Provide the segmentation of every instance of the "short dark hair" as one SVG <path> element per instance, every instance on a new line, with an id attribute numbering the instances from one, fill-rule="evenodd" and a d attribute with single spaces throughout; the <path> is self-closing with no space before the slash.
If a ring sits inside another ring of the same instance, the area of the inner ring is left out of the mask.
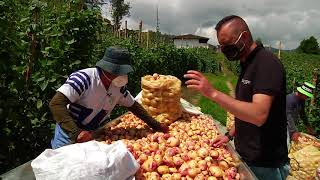
<path id="1" fill-rule="evenodd" d="M 219 31 L 222 25 L 229 21 L 233 19 L 239 19 L 244 20 L 242 18 L 236 15 L 231 15 L 227 16 L 222 19 L 216 24 L 215 29 L 217 32 Z"/>

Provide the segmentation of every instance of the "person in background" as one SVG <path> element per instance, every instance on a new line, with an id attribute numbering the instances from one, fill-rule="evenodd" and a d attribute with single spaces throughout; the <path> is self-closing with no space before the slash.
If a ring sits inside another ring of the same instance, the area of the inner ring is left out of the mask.
<path id="1" fill-rule="evenodd" d="M 209 99 L 213 101 L 235 116 L 235 124 L 230 131 L 215 140 L 215 146 L 220 146 L 234 137 L 236 150 L 242 158 L 248 165 L 255 174 L 259 180 L 285 180 L 289 172 L 287 141 L 286 97 L 286 77 L 284 68 L 280 60 L 269 51 L 258 45 L 254 42 L 248 26 L 244 20 L 238 16 L 232 15 L 224 18 L 216 24 L 217 37 L 222 52 L 229 61 L 240 60 L 241 69 L 236 88 L 236 99 L 219 91 L 211 85 L 205 76 L 201 73 L 193 70 L 189 71 L 185 74 L 185 78 L 190 78 L 186 83 L 187 87 L 198 91 Z"/>
<path id="2" fill-rule="evenodd" d="M 94 139 L 96 135 L 94 131 L 104 123 L 116 105 L 127 107 L 127 109 L 141 119 L 154 130 L 166 132 L 168 131 L 168 127 L 161 124 L 151 117 L 141 105 L 137 102 L 134 99 L 126 87 L 128 80 L 128 73 L 133 71 L 130 61 L 129 52 L 125 49 L 114 47 L 106 48 L 105 57 L 96 63 L 96 67 L 79 70 L 71 74 L 63 85 L 58 90 L 50 102 L 49 106 L 55 121 L 57 122 L 55 128 L 55 133 L 51 143 L 53 149 L 77 142 L 85 142 Z"/>
<path id="3" fill-rule="evenodd" d="M 290 139 L 294 141 L 298 141 L 298 139 L 300 136 L 300 134 L 297 128 L 297 124 L 301 118 L 303 123 L 306 128 L 308 134 L 314 135 L 315 133 L 311 126 L 310 125 L 307 117 L 305 111 L 305 103 L 306 99 L 311 98 L 313 98 L 313 92 L 315 88 L 316 87 L 306 81 L 302 86 L 297 88 L 297 91 L 287 95 L 286 98 L 286 109 L 288 125 L 288 128 Z"/>

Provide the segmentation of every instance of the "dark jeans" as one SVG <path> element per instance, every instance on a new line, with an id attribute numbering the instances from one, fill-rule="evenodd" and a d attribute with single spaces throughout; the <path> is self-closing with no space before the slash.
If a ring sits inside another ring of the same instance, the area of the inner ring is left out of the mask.
<path id="1" fill-rule="evenodd" d="M 289 164 L 287 164 L 278 168 L 269 168 L 263 167 L 249 166 L 250 168 L 259 180 L 286 180 L 286 179 L 289 174 Z"/>

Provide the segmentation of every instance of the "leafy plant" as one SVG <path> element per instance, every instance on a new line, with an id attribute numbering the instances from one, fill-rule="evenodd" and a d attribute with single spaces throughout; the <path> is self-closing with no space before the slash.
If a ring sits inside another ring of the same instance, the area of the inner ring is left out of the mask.
<path id="1" fill-rule="evenodd" d="M 127 48 L 132 56 L 135 72 L 129 75 L 129 88 L 134 96 L 140 91 L 140 78 L 147 74 L 157 73 L 174 75 L 182 79 L 185 72 L 190 69 L 203 70 L 215 72 L 217 68 L 213 52 L 203 49 L 177 49 L 171 44 L 161 44 L 156 48 L 146 49 L 137 42 L 135 36 L 131 35 L 129 39 L 121 39 L 113 37 L 111 28 L 101 17 L 100 10 L 95 7 L 87 7 L 84 0 L 61 0 L 57 1 L 41 0 L 26 1 L 20 0 L 0 0 L 0 36 L 2 40 L 0 48 L 0 116 L 1 120 L 0 127 L 0 146 L 0 174 L 36 157 L 45 149 L 50 147 L 50 143 L 53 133 L 55 122 L 52 118 L 48 105 L 55 92 L 72 72 L 83 68 L 94 67 L 95 63 L 102 57 L 106 48 L 114 45 Z M 113 111 L 112 116 L 116 117 L 123 113 L 124 109 L 120 108 Z"/>

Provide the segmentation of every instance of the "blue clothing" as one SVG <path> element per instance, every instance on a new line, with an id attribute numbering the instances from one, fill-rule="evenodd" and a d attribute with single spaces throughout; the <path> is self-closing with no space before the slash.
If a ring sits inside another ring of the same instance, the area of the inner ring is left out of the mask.
<path id="1" fill-rule="evenodd" d="M 289 168 L 290 170 L 289 164 L 285 164 L 285 165 L 278 168 L 269 168 L 263 167 L 249 166 L 250 168 L 259 180 L 286 180 L 286 179 L 289 174 Z"/>
<path id="2" fill-rule="evenodd" d="M 56 123 L 55 132 L 53 139 L 52 138 L 51 143 L 52 149 L 56 149 L 66 145 L 71 144 L 71 139 L 63 130 L 58 123 Z"/>
<path id="3" fill-rule="evenodd" d="M 300 119 L 302 120 L 304 125 L 308 126 L 309 125 L 307 115 L 306 117 L 305 108 L 305 101 L 301 99 L 294 93 L 290 94 L 289 93 L 286 97 L 286 109 L 287 117 L 288 129 L 290 137 L 291 137 L 293 133 L 298 131 L 296 125 Z"/>

